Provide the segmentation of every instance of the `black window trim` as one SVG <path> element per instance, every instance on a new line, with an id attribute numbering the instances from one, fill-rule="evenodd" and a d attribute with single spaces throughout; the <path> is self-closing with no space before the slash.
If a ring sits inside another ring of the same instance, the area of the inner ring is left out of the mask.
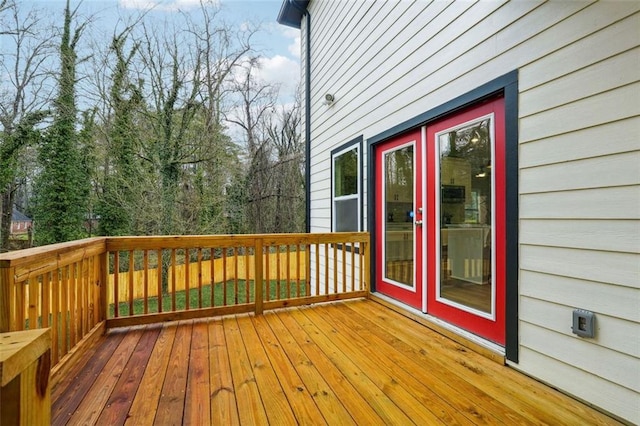
<path id="1" fill-rule="evenodd" d="M 356 232 L 361 232 L 364 228 L 363 187 L 363 175 L 364 171 L 363 164 L 363 136 L 361 135 L 347 142 L 332 150 L 330 159 L 331 165 L 330 169 L 331 179 L 330 193 L 331 207 L 330 212 L 331 232 L 335 232 L 334 211 L 334 160 L 338 154 L 346 152 L 355 147 L 357 148 L 357 157 L 359 165 L 358 170 L 358 190 L 357 201 L 359 213 L 358 218 L 358 228 Z"/>

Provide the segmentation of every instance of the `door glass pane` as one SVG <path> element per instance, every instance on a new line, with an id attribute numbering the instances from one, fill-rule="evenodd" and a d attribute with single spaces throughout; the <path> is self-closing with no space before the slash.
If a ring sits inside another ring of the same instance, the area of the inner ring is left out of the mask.
<path id="1" fill-rule="evenodd" d="M 439 134 L 438 139 L 441 190 L 439 207 L 440 215 L 440 256 L 441 260 L 439 290 L 440 297 L 482 312 L 491 313 L 492 289 L 491 235 L 492 215 L 492 191 L 491 118 L 486 118 L 469 125 Z"/>
<path id="2" fill-rule="evenodd" d="M 414 241 L 413 226 L 414 180 L 413 146 L 407 146 L 400 149 L 384 154 L 384 168 L 385 226 L 384 236 L 385 246 L 385 278 L 410 287 L 414 287 Z"/>

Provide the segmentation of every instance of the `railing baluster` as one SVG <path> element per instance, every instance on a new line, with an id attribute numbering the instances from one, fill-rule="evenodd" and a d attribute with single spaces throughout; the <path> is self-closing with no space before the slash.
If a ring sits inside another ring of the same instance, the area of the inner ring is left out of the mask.
<path id="1" fill-rule="evenodd" d="M 355 291 L 356 290 L 355 281 L 355 252 L 356 250 L 355 243 L 351 243 L 350 245 L 351 249 L 351 291 Z"/>
<path id="2" fill-rule="evenodd" d="M 163 310 L 163 288 L 162 286 L 164 278 L 162 273 L 163 269 L 163 249 L 157 249 L 157 267 L 156 265 L 157 272 L 157 312 L 162 314 Z"/>
<path id="3" fill-rule="evenodd" d="M 128 271 L 128 304 L 129 310 L 128 315 L 133 317 L 134 313 L 134 272 L 135 268 L 134 261 L 134 251 L 130 250 L 128 253 L 129 260 Z"/>
<path id="4" fill-rule="evenodd" d="M 42 327 L 44 328 L 48 328 L 50 323 L 50 319 L 49 319 L 51 307 L 51 302 L 50 293 L 51 289 L 50 282 L 50 272 L 46 272 L 48 273 L 43 274 L 42 279 Z"/>
<path id="5" fill-rule="evenodd" d="M 300 244 L 296 243 L 296 297 L 300 297 L 301 296 L 301 292 L 300 267 Z"/>
<path id="6" fill-rule="evenodd" d="M 346 272 L 347 274 L 346 253 L 346 241 L 341 243 L 342 251 L 342 292 L 346 292 L 346 285 L 347 279 Z"/>
<path id="7" fill-rule="evenodd" d="M 239 283 L 238 274 L 239 276 L 238 269 L 239 265 L 238 264 L 238 259 L 239 247 L 234 246 L 233 248 L 234 268 L 234 304 L 237 305 L 238 303 Z"/>
<path id="8" fill-rule="evenodd" d="M 311 276 L 311 244 L 307 243 L 304 247 L 305 247 L 305 296 L 311 296 L 311 282 L 310 284 Z"/>
<path id="9" fill-rule="evenodd" d="M 61 311 L 60 302 L 60 279 L 59 270 L 56 269 L 51 272 L 52 278 L 52 340 L 51 353 L 52 358 L 51 360 L 53 365 L 57 363 L 59 358 L 58 352 L 59 344 L 59 338 L 62 333 L 60 332 L 61 327 L 59 317 Z"/>
<path id="10" fill-rule="evenodd" d="M 264 276 L 265 282 L 265 292 L 264 296 L 266 301 L 270 301 L 271 297 L 271 274 L 270 270 L 271 256 L 271 246 L 266 244 L 265 249 L 265 278 Z M 259 254 L 254 251 L 254 257 Z M 254 274 L 254 286 L 255 284 L 255 272 Z M 255 300 L 255 294 L 254 297 Z"/>
<path id="11" fill-rule="evenodd" d="M 148 250 L 144 250 L 143 253 L 143 310 L 144 314 L 148 314 L 148 309 L 149 287 L 149 265 Z"/>
<path id="12" fill-rule="evenodd" d="M 222 248 L 223 268 L 223 306 L 227 306 L 227 253 L 226 255 L 227 249 L 228 248 L 224 247 Z"/>
<path id="13" fill-rule="evenodd" d="M 245 304 L 250 302 L 250 271 L 249 252 L 250 248 L 247 246 L 245 249 L 244 264 L 245 262 Z M 254 272 L 254 287 L 255 285 L 255 270 Z M 256 255 L 254 252 L 254 259 Z"/>
<path id="14" fill-rule="evenodd" d="M 203 302 L 202 275 L 202 248 L 198 248 L 197 251 L 197 259 L 198 281 L 198 307 L 201 308 L 203 307 Z"/>
<path id="15" fill-rule="evenodd" d="M 33 277 L 28 280 L 29 291 L 28 292 L 28 302 L 29 310 L 28 308 L 29 329 L 34 329 L 38 328 L 37 324 L 38 318 L 38 302 L 37 304 L 39 290 L 38 287 L 37 277 Z"/>
<path id="16" fill-rule="evenodd" d="M 325 266 L 325 282 L 324 280 L 325 288 L 325 295 L 329 295 L 329 245 L 330 244 L 326 243 L 324 244 L 325 250 L 325 256 L 324 260 Z"/>
<path id="17" fill-rule="evenodd" d="M 62 268 L 61 273 L 61 330 L 60 357 L 63 357 L 67 353 L 68 343 L 68 335 L 67 331 L 69 323 L 69 300 L 68 296 L 69 290 L 69 278 L 68 274 L 69 270 L 69 266 L 67 266 Z"/>
<path id="18" fill-rule="evenodd" d="M 171 250 L 171 271 L 170 269 L 171 275 L 171 310 L 174 311 L 176 310 L 176 288 L 177 276 L 176 271 L 177 273 L 176 266 L 176 250 L 175 248 Z"/>
<path id="19" fill-rule="evenodd" d="M 259 238 L 255 239 L 254 257 L 255 263 L 254 267 L 255 273 L 254 281 L 255 307 L 255 312 L 257 315 L 263 313 L 263 255 L 264 250 L 263 245 L 263 240 Z"/>
<path id="20" fill-rule="evenodd" d="M 362 244 L 364 248 L 363 252 L 364 260 L 364 266 L 360 269 L 364 270 L 363 290 L 370 291 L 370 266 L 370 257 L 371 255 L 370 250 L 369 243 L 366 242 Z"/>
<path id="21" fill-rule="evenodd" d="M 212 246 L 210 249 L 210 273 L 211 277 L 210 284 L 211 288 L 210 289 L 211 297 L 210 306 L 213 307 L 215 306 L 215 286 L 216 288 L 215 281 L 215 262 L 214 249 Z"/>
<path id="22" fill-rule="evenodd" d="M 320 295 L 320 246 L 319 242 L 314 244 L 315 250 L 315 265 L 316 263 L 315 272 L 315 276 L 316 280 L 315 281 L 316 285 L 315 294 L 316 296 Z"/>
<path id="23" fill-rule="evenodd" d="M 69 288 L 69 340 L 70 344 L 69 349 L 75 346 L 77 340 L 76 331 L 76 268 L 76 264 L 72 263 L 69 267 L 69 282 L 68 280 Z"/>
<path id="24" fill-rule="evenodd" d="M 291 288 L 290 269 L 291 269 L 290 264 L 291 253 L 290 252 L 290 246 L 288 243 L 286 247 L 286 252 L 287 256 L 286 257 L 286 289 L 287 299 L 291 298 Z"/>
<path id="25" fill-rule="evenodd" d="M 88 259 L 84 258 L 80 261 L 81 271 L 81 276 L 82 278 L 80 282 L 81 304 L 81 311 L 80 315 L 81 323 L 81 331 L 80 338 L 84 337 L 84 335 L 88 332 L 89 328 L 89 303 L 88 303 L 90 291 L 89 287 L 88 266 Z"/>
<path id="26" fill-rule="evenodd" d="M 184 252 L 184 276 L 185 298 L 185 309 L 190 311 L 190 292 L 191 288 L 190 283 L 190 249 L 186 248 Z"/>
<path id="27" fill-rule="evenodd" d="M 86 284 L 87 280 L 86 275 L 86 259 L 82 258 L 78 263 L 78 279 L 77 283 L 78 291 L 77 290 L 78 298 L 78 309 L 77 313 L 78 323 L 78 341 L 80 341 L 85 334 L 87 329 L 87 325 L 86 321 L 87 315 L 87 308 L 86 297 L 88 292 L 86 288 Z"/>
<path id="28" fill-rule="evenodd" d="M 278 244 L 276 247 L 277 276 L 276 281 L 276 299 L 279 300 L 281 299 L 281 246 Z"/>
<path id="29" fill-rule="evenodd" d="M 338 260 L 337 245 L 335 242 L 333 245 L 333 292 L 334 294 L 338 292 Z"/>
<path id="30" fill-rule="evenodd" d="M 120 273 L 119 251 L 115 251 L 114 254 L 113 266 L 114 276 L 113 297 L 114 311 L 114 316 L 115 318 L 119 317 L 119 279 Z"/>

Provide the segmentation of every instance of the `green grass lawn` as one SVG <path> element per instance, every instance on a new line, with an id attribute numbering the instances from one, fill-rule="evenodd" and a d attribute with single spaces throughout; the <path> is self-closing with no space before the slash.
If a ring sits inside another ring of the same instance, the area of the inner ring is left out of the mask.
<path id="1" fill-rule="evenodd" d="M 213 306 L 225 306 L 248 303 L 252 303 L 254 299 L 254 281 L 237 280 L 237 293 L 235 281 L 226 281 L 226 304 L 224 294 L 224 284 L 220 282 L 214 285 Z M 269 300 L 276 300 L 278 285 L 280 289 L 280 298 L 284 299 L 288 297 L 302 297 L 306 296 L 305 280 L 300 281 L 299 290 L 297 282 L 289 282 L 289 295 L 287 291 L 287 281 L 270 280 L 269 285 Z M 198 288 L 189 290 L 189 301 L 190 309 L 204 308 L 211 307 L 211 293 L 212 285 L 202 285 L 202 303 L 199 305 L 200 297 Z M 176 292 L 176 310 L 185 310 L 187 293 L 183 290 Z M 171 312 L 172 294 L 163 294 L 162 299 L 163 312 Z M 148 302 L 148 313 L 158 313 L 158 297 L 149 297 Z M 135 299 L 133 305 L 133 315 L 144 314 L 143 299 Z M 119 302 L 119 316 L 130 316 L 128 302 Z M 109 306 L 109 318 L 114 318 L 114 303 Z M 247 301 L 247 286 L 249 297 Z"/>

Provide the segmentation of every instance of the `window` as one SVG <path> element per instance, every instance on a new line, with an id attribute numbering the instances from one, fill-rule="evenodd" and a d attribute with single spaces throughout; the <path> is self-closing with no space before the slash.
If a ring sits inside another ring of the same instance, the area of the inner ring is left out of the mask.
<path id="1" fill-rule="evenodd" d="M 362 148 L 362 136 L 338 148 L 331 153 L 332 163 L 332 231 L 337 232 L 356 232 L 361 230 L 362 218 L 362 186 L 361 182 L 362 170 L 361 152 Z"/>

